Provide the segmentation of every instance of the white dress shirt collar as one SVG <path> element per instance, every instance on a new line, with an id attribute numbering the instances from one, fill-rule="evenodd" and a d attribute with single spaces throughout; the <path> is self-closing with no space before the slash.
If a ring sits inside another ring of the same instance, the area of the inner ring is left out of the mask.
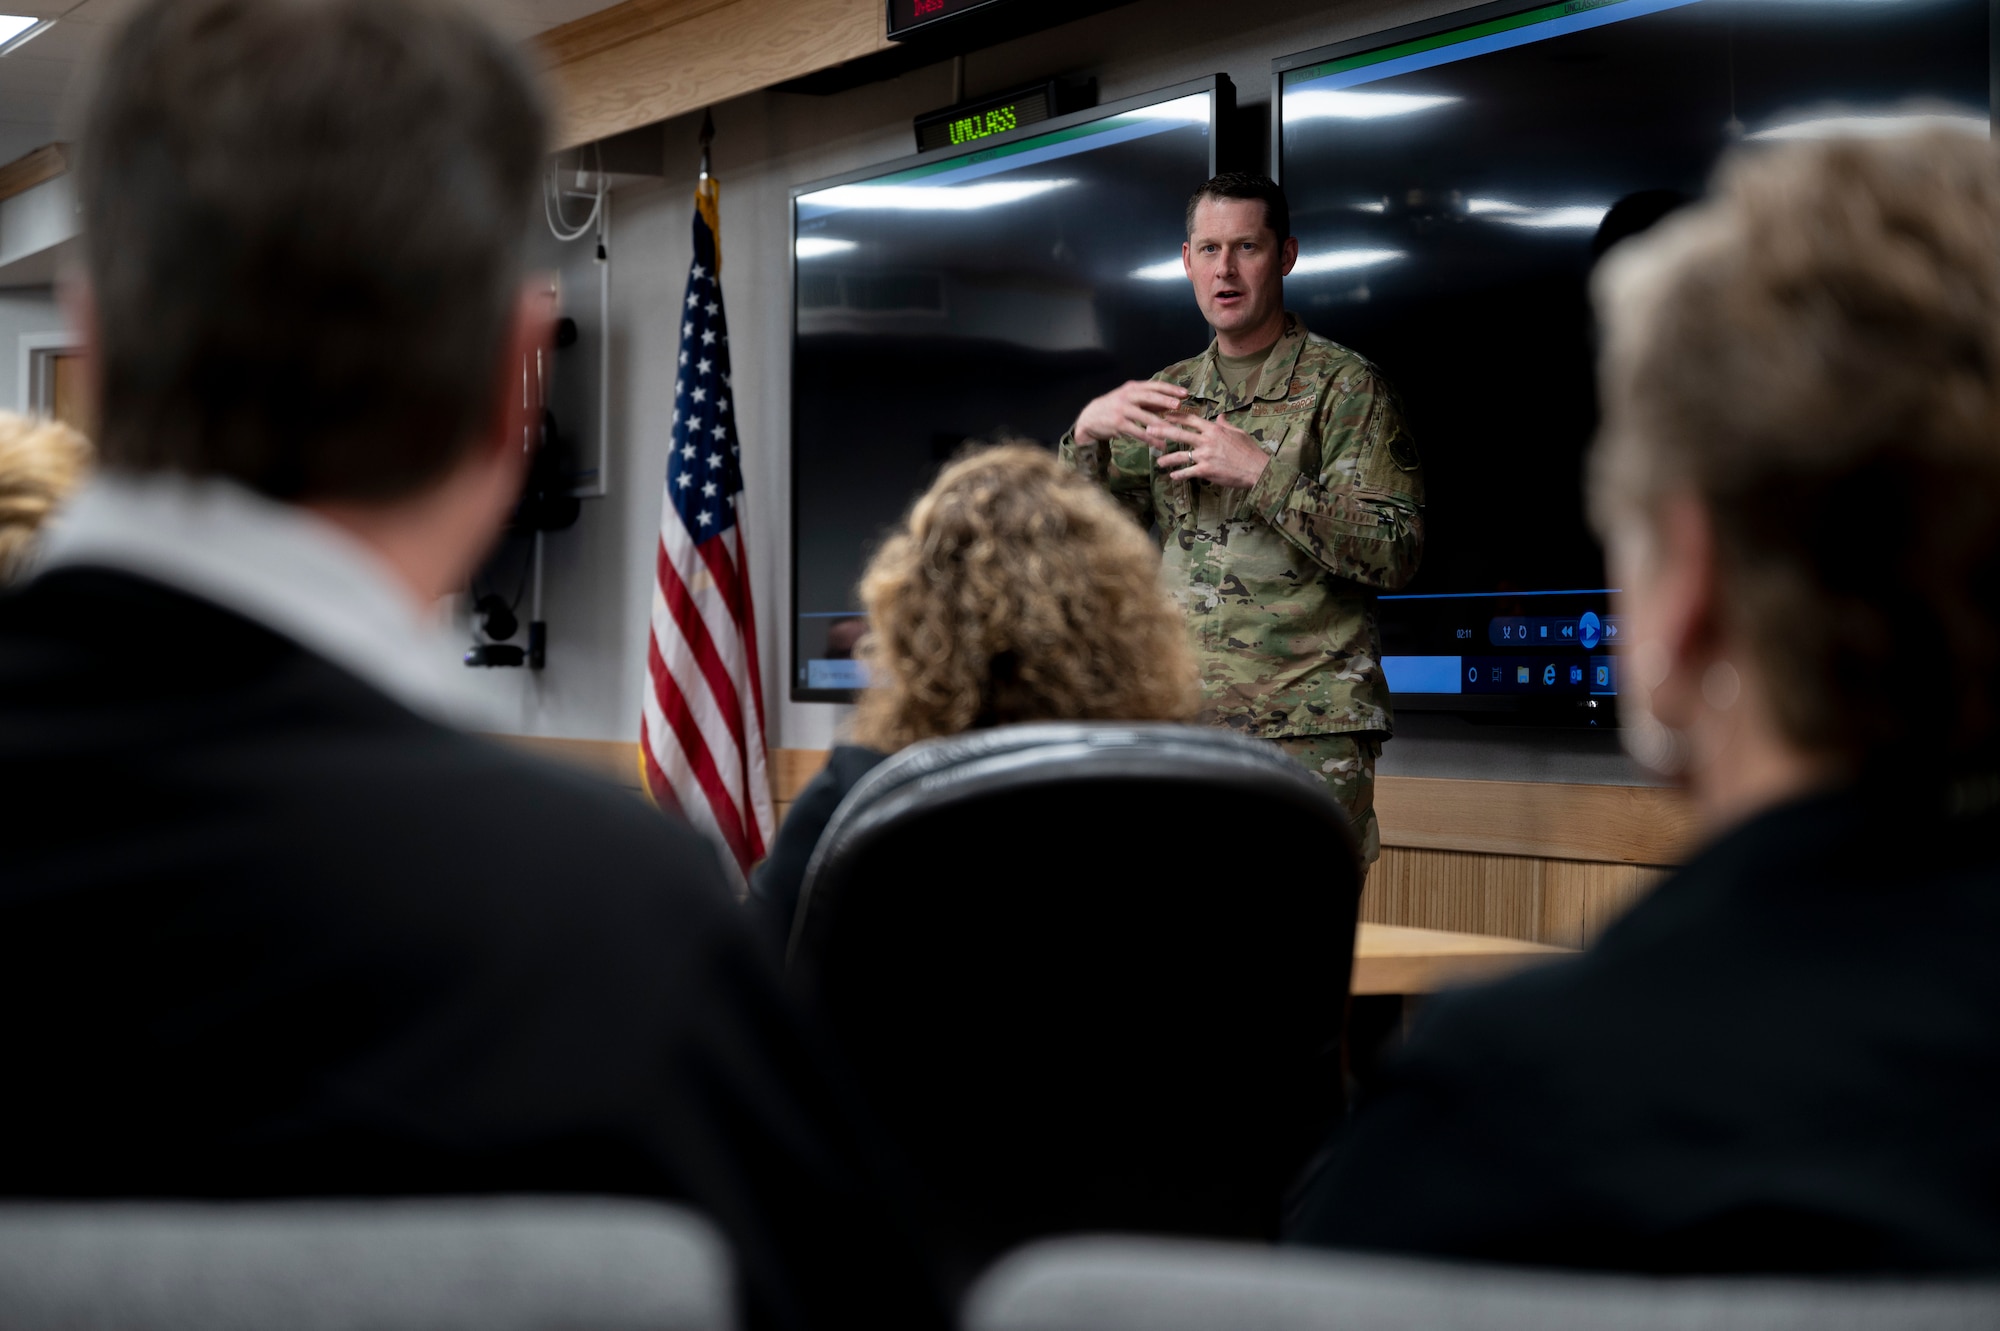
<path id="1" fill-rule="evenodd" d="M 101 473 L 64 507 L 40 542 L 35 572 L 70 566 L 106 567 L 141 575 L 240 614 L 351 672 L 413 710 L 449 724 L 479 728 L 485 717 L 463 678 L 464 667 L 439 614 L 422 606 L 377 553 L 339 527 L 299 507 L 271 500 L 227 479 L 166 474 Z"/>

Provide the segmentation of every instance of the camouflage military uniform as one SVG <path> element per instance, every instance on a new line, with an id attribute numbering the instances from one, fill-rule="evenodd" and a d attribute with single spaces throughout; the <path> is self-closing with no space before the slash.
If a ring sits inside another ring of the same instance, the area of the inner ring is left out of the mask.
<path id="1" fill-rule="evenodd" d="M 1080 446 L 1066 435 L 1060 451 L 1161 535 L 1164 582 L 1186 612 L 1201 662 L 1207 721 L 1278 742 L 1322 776 L 1348 812 L 1370 861 L 1378 844 L 1372 807 L 1374 757 L 1392 722 L 1372 593 L 1401 587 L 1414 575 L 1422 551 L 1424 486 L 1421 465 L 1393 394 L 1373 365 L 1344 347 L 1309 332 L 1298 317 L 1287 312 L 1284 332 L 1240 397 L 1224 385 L 1215 346 L 1154 376 L 1188 390 L 1187 409 L 1206 418 L 1220 417 L 1262 442 L 1272 461 L 1249 491 L 1172 478 L 1155 466 L 1157 454 L 1136 437 Z"/>

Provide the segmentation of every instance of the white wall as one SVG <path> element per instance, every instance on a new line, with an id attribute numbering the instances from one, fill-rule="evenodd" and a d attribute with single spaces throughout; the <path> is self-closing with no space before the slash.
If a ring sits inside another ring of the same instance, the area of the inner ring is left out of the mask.
<path id="1" fill-rule="evenodd" d="M 636 738 L 681 293 L 687 271 L 697 116 L 666 124 L 668 182 L 621 189 L 613 200 L 612 495 L 587 504 L 576 528 L 549 536 L 545 601 L 551 644 L 546 672 L 490 671 L 478 680 L 506 728 L 524 733 L 600 739 Z M 952 101 L 950 67 L 941 64 L 828 98 L 763 91 L 715 107 L 714 170 L 721 183 L 723 274 L 748 497 L 748 528 L 773 747 L 827 748 L 845 708 L 787 701 L 789 577 L 789 192 L 792 186 L 912 153 L 911 117 Z M 1465 7 L 1462 0 L 1364 0 L 1316 6 L 1273 0 L 1142 0 L 967 58 L 967 97 L 1059 74 L 1095 74 L 1104 103 L 1219 71 L 1232 77 L 1240 106 L 1268 106 L 1271 58 Z M 1190 182 L 1161 181 L 1161 189 L 1181 193 Z M 857 385 L 857 391 L 895 391 L 885 384 Z"/>
<path id="2" fill-rule="evenodd" d="M 0 120 L 0 165 L 5 165 L 57 139 L 55 126 L 51 123 L 37 120 L 33 121 Z"/>
<path id="3" fill-rule="evenodd" d="M 20 340 L 22 335 L 58 331 L 64 326 L 52 288 L 47 286 L 0 289 L 0 410 L 16 411 L 20 404 L 21 385 L 19 372 Z"/>

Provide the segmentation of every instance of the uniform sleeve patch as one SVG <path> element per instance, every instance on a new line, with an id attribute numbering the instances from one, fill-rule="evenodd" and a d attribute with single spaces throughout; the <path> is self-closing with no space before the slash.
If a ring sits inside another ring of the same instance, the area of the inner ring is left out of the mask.
<path id="1" fill-rule="evenodd" d="M 1385 443 L 1390 456 L 1400 469 L 1407 472 L 1417 470 L 1421 463 L 1414 440 L 1404 425 L 1398 420 L 1391 428 Z"/>

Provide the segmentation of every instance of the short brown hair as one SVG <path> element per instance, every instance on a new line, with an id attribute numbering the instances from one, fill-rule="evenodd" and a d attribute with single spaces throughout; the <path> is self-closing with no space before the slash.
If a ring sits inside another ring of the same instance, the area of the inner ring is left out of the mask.
<path id="1" fill-rule="evenodd" d="M 523 245 L 545 138 L 545 117 L 532 79 L 512 45 L 471 11 L 447 0 L 145 0 L 110 42 L 89 98 L 78 178 L 97 327 L 102 395 L 98 442 L 107 467 L 225 475 L 280 499 L 383 500 L 417 492 L 449 471 L 489 418 L 522 277 Z"/>
<path id="2" fill-rule="evenodd" d="M 1040 720 L 1186 720 L 1199 708 L 1196 665 L 1184 622 L 1160 584 L 1158 552 L 1124 512 L 1088 480 L 1042 447 L 1009 443 L 973 453 L 950 465 L 871 561 L 861 581 L 861 598 L 871 625 L 860 651 L 874 685 L 862 695 L 853 731 L 857 742 L 890 752 L 922 739 L 1007 723 Z"/>
<path id="3" fill-rule="evenodd" d="M 1602 533 L 1649 514 L 1672 491 L 1695 494 L 1712 516 L 1725 615 L 1752 646 L 1784 736 L 1801 749 L 1857 765 L 1900 758 L 1922 763 L 1984 760 L 2000 737 L 2000 251 L 2000 164 L 1985 139 L 1938 132 L 1896 140 L 1807 143 L 1738 154 L 1723 165 L 1711 198 L 1614 251 L 1597 274 L 1595 295 L 1607 338 L 1601 368 L 1606 412 L 1591 462 L 1594 517 Z"/>
<path id="4" fill-rule="evenodd" d="M 61 422 L 0 411 L 0 585 L 20 576 L 39 531 L 56 508 L 82 480 L 92 461 L 92 448 L 83 435 Z"/>
<path id="5" fill-rule="evenodd" d="M 1265 221 L 1280 244 L 1291 236 L 1288 201 L 1281 187 L 1269 177 L 1254 173 L 1225 172 L 1206 180 L 1190 197 L 1185 208 L 1185 231 L 1192 238 L 1196 211 L 1204 199 L 1259 200 L 1265 205 Z"/>

